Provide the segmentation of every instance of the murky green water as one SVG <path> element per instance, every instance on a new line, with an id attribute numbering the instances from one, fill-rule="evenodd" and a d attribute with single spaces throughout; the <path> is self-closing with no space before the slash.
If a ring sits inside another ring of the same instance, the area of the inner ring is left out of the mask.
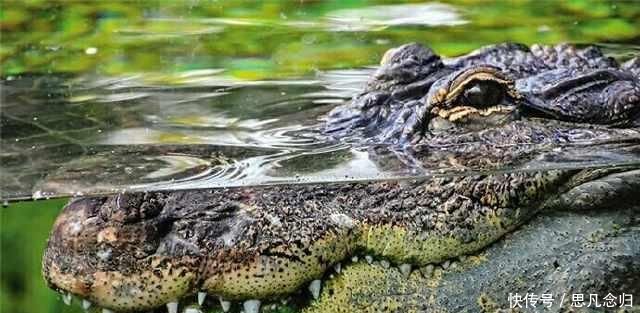
<path id="1" fill-rule="evenodd" d="M 427 44 L 444 56 L 455 56 L 487 44 L 509 41 L 528 43 L 595 43 L 615 58 L 624 59 L 640 52 L 640 7 L 636 2 L 562 1 L 448 1 L 420 3 L 377 1 L 189 1 L 81 2 L 4 0 L 0 9 L 1 111 L 0 194 L 3 199 L 21 199 L 112 192 L 123 190 L 206 188 L 219 186 L 342 180 L 380 179 L 448 174 L 448 169 L 436 165 L 418 168 L 402 163 L 392 152 L 377 155 L 388 166 L 381 168 L 375 165 L 366 149 L 346 144 L 327 143 L 318 136 L 316 126 L 324 113 L 357 93 L 386 49 L 411 41 Z M 39 275 L 40 256 L 49 228 L 63 200 L 13 203 L 0 211 L 2 271 L 0 302 L 1 312 L 71 312 L 78 309 L 63 307 L 56 295 L 47 289 Z M 537 168 L 578 167 L 638 163 L 638 157 L 609 151 L 570 151 L 532 165 Z"/>

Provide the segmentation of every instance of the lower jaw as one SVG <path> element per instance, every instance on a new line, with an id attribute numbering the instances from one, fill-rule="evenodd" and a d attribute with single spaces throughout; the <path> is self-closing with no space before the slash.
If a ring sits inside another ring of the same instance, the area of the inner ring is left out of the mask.
<path id="1" fill-rule="evenodd" d="M 242 312 L 247 313 L 270 312 L 300 312 L 310 310 L 317 310 L 316 303 L 323 297 L 331 297 L 333 293 L 324 289 L 328 282 L 332 289 L 340 286 L 343 273 L 348 272 L 352 266 L 368 266 L 388 271 L 394 271 L 408 280 L 411 275 L 418 275 L 422 278 L 432 280 L 435 286 L 445 270 L 461 270 L 467 267 L 484 261 L 483 255 L 463 255 L 437 263 L 431 263 L 420 266 L 412 265 L 407 263 L 397 264 L 388 259 L 365 254 L 358 254 L 347 258 L 329 269 L 319 278 L 310 282 L 293 292 L 262 299 L 254 299 L 236 300 L 204 292 L 187 292 L 178 299 L 158 306 L 149 307 L 145 306 L 116 308 L 111 304 L 104 306 L 85 298 L 75 297 L 69 293 L 63 293 L 61 297 L 65 304 L 81 306 L 86 312 L 103 313 L 135 312 L 156 313 L 197 313 L 220 312 Z M 370 273 L 375 276 L 377 270 Z"/>
<path id="2" fill-rule="evenodd" d="M 401 227 L 392 227 L 385 225 L 360 225 L 360 231 L 352 234 L 352 241 L 339 236 L 317 241 L 312 250 L 317 251 L 304 262 L 309 266 L 292 269 L 287 274 L 288 284 L 281 286 L 282 280 L 276 277 L 266 278 L 262 274 L 269 272 L 270 263 L 259 260 L 250 266 L 238 269 L 242 274 L 232 271 L 224 275 L 212 276 L 202 282 L 199 287 L 195 287 L 196 273 L 184 276 L 184 280 L 178 281 L 163 276 L 164 280 L 156 283 L 163 288 L 159 290 L 152 289 L 156 294 L 143 297 L 154 301 L 141 301 L 133 295 L 118 297 L 114 288 L 102 290 L 92 290 L 92 294 L 82 302 L 83 306 L 89 303 L 94 307 L 104 307 L 104 313 L 121 311 L 126 312 L 147 310 L 165 306 L 168 313 L 193 313 L 202 312 L 201 307 L 211 307 L 218 306 L 226 313 L 230 307 L 242 306 L 245 313 L 259 312 L 258 308 L 281 307 L 283 301 L 294 307 L 305 307 L 320 296 L 323 282 L 340 274 L 343 267 L 355 263 L 375 263 L 386 268 L 395 267 L 402 273 L 407 275 L 416 270 L 426 273 L 432 272 L 440 263 L 443 267 L 456 266 L 456 257 L 466 255 L 479 250 L 515 227 L 503 228 L 493 221 L 487 221 L 482 231 L 484 235 L 470 243 L 463 243 L 453 237 L 427 238 L 422 239 Z M 149 282 L 153 277 L 121 277 L 120 282 L 125 280 Z M 313 261 L 320 255 L 330 261 L 323 265 Z M 112 278 L 106 286 L 113 286 L 117 278 Z M 263 264 L 263 268 L 256 268 L 256 264 Z"/>

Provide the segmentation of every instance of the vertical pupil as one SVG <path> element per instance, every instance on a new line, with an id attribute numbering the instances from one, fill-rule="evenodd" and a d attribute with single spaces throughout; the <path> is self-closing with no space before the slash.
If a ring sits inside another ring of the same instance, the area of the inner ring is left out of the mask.
<path id="1" fill-rule="evenodd" d="M 464 95 L 467 105 L 479 108 L 483 108 L 498 105 L 503 99 L 504 95 L 504 91 L 502 87 L 495 82 L 489 81 L 481 81 L 473 83 L 472 87 L 465 90 Z"/>

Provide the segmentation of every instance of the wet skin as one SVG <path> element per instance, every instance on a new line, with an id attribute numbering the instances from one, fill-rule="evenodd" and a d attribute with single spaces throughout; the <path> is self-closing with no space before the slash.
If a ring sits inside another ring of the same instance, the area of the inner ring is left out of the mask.
<path id="1" fill-rule="evenodd" d="M 150 310 L 203 292 L 230 301 L 245 301 L 245 311 L 254 312 L 258 300 L 267 301 L 287 296 L 311 285 L 314 297 L 318 297 L 319 280 L 340 263 L 356 255 L 368 255 L 383 263 L 359 263 L 340 272 L 320 298 L 307 309 L 316 312 L 348 312 L 365 308 L 378 312 L 403 311 L 402 305 L 425 299 L 426 291 L 418 289 L 407 301 L 384 302 L 411 283 L 392 274 L 398 269 L 379 265 L 392 264 L 403 270 L 431 265 L 480 251 L 544 210 L 593 210 L 605 203 L 621 206 L 640 201 L 635 191 L 640 185 L 640 170 L 634 167 L 604 169 L 551 170 L 436 178 L 426 180 L 315 184 L 129 194 L 75 199 L 66 206 L 54 225 L 43 260 L 43 275 L 51 288 L 88 300 L 95 306 L 121 311 Z M 356 139 L 364 143 L 388 143 L 396 146 L 406 160 L 453 167 L 491 169 L 525 164 L 537 156 L 541 147 L 600 141 L 620 142 L 640 136 L 640 89 L 638 57 L 620 65 L 593 47 L 579 49 L 566 45 L 530 48 L 513 44 L 493 45 L 454 59 L 443 60 L 427 48 L 412 43 L 389 51 L 361 94 L 329 113 L 322 132 L 331 140 Z M 378 286 L 381 280 L 393 287 L 377 297 L 377 291 L 355 282 Z M 436 307 L 412 309 L 436 311 Z M 445 154 L 437 147 L 448 147 Z"/>

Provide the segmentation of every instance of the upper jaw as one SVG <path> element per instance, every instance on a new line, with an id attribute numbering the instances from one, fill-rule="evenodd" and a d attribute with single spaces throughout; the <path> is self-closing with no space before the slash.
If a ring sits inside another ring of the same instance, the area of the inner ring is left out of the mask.
<path id="1" fill-rule="evenodd" d="M 50 286 L 54 289 L 74 294 L 95 305 L 124 311 L 134 308 L 144 309 L 157 307 L 159 303 L 167 303 L 179 298 L 195 284 L 198 259 L 196 255 L 161 254 L 149 250 L 148 245 L 153 250 L 157 249 L 161 243 L 159 230 L 163 228 L 163 222 L 159 216 L 147 216 L 141 220 L 129 217 L 121 218 L 129 213 L 138 214 L 127 205 L 120 209 L 107 212 L 106 207 L 113 208 L 120 206 L 111 206 L 102 198 L 83 198 L 73 200 L 63 211 L 56 220 L 43 259 L 43 275 Z M 121 198 L 112 196 L 111 200 Z"/>

